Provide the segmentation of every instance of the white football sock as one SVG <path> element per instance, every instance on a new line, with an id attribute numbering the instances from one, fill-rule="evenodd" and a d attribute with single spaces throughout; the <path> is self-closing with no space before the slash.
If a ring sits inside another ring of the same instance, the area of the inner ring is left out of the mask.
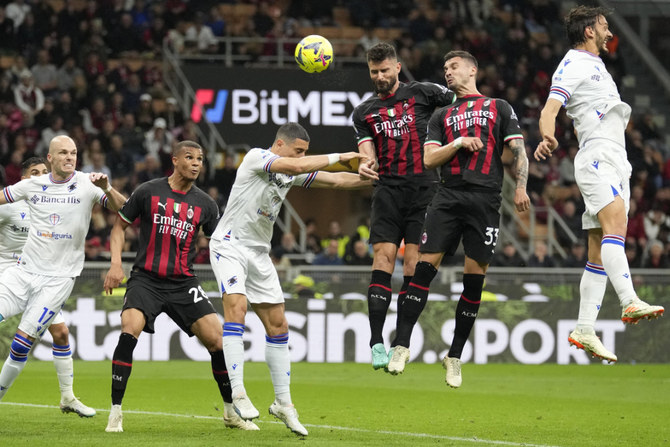
<path id="1" fill-rule="evenodd" d="M 583 332 L 593 332 L 595 323 L 603 300 L 607 282 L 607 276 L 602 265 L 587 263 L 580 282 L 580 302 L 579 313 L 577 323 L 577 329 Z"/>
<path id="2" fill-rule="evenodd" d="M 283 406 L 291 405 L 290 384 L 290 376 L 291 372 L 290 357 L 288 346 L 288 333 L 272 336 L 266 336 L 265 358 L 270 372 L 277 402 Z"/>
<path id="3" fill-rule="evenodd" d="M 601 256 L 604 268 L 619 298 L 622 307 L 628 306 L 636 296 L 631 277 L 627 258 L 625 252 L 625 238 L 620 235 L 603 235 L 601 246 Z"/>
<path id="4" fill-rule="evenodd" d="M 244 375 L 244 345 L 243 341 L 244 325 L 237 323 L 224 323 L 223 328 L 223 350 L 232 389 L 232 396 L 235 397 L 241 394 L 246 394 L 243 381 Z"/>
<path id="5" fill-rule="evenodd" d="M 69 345 L 64 346 L 52 345 L 53 361 L 57 373 L 61 394 L 61 401 L 69 401 L 75 398 L 73 391 L 73 363 L 72 354 Z"/>

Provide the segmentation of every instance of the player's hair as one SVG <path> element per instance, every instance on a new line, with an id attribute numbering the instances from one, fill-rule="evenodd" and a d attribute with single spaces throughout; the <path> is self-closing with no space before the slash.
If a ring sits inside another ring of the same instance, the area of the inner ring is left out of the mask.
<path id="1" fill-rule="evenodd" d="M 278 130 L 276 134 L 275 141 L 282 139 L 285 143 L 290 144 L 296 140 L 296 139 L 300 139 L 309 142 L 310 138 L 308 133 L 305 128 L 298 123 L 293 122 L 289 122 L 281 126 Z"/>
<path id="2" fill-rule="evenodd" d="M 457 57 L 468 60 L 478 69 L 478 62 L 476 58 L 470 53 L 466 51 L 459 50 L 455 50 L 447 53 L 444 57 L 444 63 L 451 59 Z"/>
<path id="3" fill-rule="evenodd" d="M 171 155 L 174 157 L 178 156 L 182 149 L 187 148 L 193 148 L 202 150 L 202 146 L 197 143 L 193 141 L 189 140 L 184 140 L 176 145 L 173 149 Z"/>
<path id="4" fill-rule="evenodd" d="M 397 54 L 394 46 L 390 44 L 385 42 L 381 42 L 373 46 L 368 50 L 366 54 L 367 62 L 372 62 L 379 63 L 389 59 L 393 60 L 397 60 Z"/>
<path id="5" fill-rule="evenodd" d="M 593 27 L 600 16 L 604 16 L 605 17 L 611 13 L 610 9 L 603 7 L 592 7 L 581 5 L 571 9 L 565 19 L 566 31 L 570 46 L 574 47 L 585 42 L 584 32 L 587 27 Z"/>
<path id="6" fill-rule="evenodd" d="M 48 166 L 47 160 L 45 158 L 41 157 L 33 156 L 24 161 L 21 165 L 21 171 L 22 175 L 26 175 L 30 168 L 31 167 L 35 165 L 42 164 L 46 166 Z"/>

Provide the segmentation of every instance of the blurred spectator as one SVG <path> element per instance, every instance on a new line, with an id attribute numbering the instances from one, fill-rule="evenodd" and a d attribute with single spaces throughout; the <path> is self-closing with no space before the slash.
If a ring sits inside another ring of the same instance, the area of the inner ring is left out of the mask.
<path id="1" fill-rule="evenodd" d="M 572 238 L 570 233 L 578 238 L 582 238 L 584 231 L 582 228 L 582 215 L 577 213 L 577 206 L 573 200 L 566 200 L 563 204 L 561 216 L 567 226 L 569 231 L 567 231 L 560 225 L 556 225 L 556 236 L 561 246 L 566 247 L 570 247 L 572 244 Z"/>
<path id="2" fill-rule="evenodd" d="M 218 50 L 218 41 L 214 35 L 210 27 L 204 24 L 204 13 L 198 12 L 195 16 L 194 22 L 186 31 L 184 39 L 185 39 L 185 44 L 190 48 L 194 47 L 199 53 L 216 53 Z"/>
<path id="3" fill-rule="evenodd" d="M 208 264 L 210 261 L 209 243 L 209 239 L 202 234 L 198 235 L 196 248 L 197 248 L 196 254 L 194 260 L 194 264 Z"/>
<path id="4" fill-rule="evenodd" d="M 5 9 L 4 7 L 0 6 L 0 52 L 7 54 L 12 54 L 15 50 L 15 30 L 14 21 L 10 18 L 6 16 Z"/>
<path id="5" fill-rule="evenodd" d="M 670 265 L 666 256 L 663 242 L 656 240 L 652 240 L 649 244 L 648 251 L 642 264 L 642 268 L 657 269 L 667 269 Z"/>
<path id="6" fill-rule="evenodd" d="M 329 224 L 329 229 L 328 233 L 326 237 L 322 238 L 321 244 L 325 251 L 331 245 L 331 241 L 335 241 L 338 246 L 338 257 L 342 258 L 346 251 L 346 247 L 350 239 L 350 238 L 342 233 L 340 224 L 337 220 L 332 220 Z"/>
<path id="7" fill-rule="evenodd" d="M 166 106 L 165 110 L 162 115 L 166 120 L 168 129 L 174 129 L 183 125 L 184 123 L 184 117 L 178 105 L 177 100 L 173 97 L 168 97 L 165 101 Z"/>
<path id="8" fill-rule="evenodd" d="M 125 113 L 121 125 L 117 131 L 118 135 L 122 137 L 124 147 L 132 154 L 135 161 L 142 160 L 146 152 L 144 148 L 144 134 L 141 128 L 135 124 L 135 116 L 131 113 Z"/>
<path id="9" fill-rule="evenodd" d="M 346 257 L 345 262 L 348 265 L 372 265 L 373 259 L 369 253 L 369 245 L 364 241 L 359 239 L 353 243 L 353 251 L 350 255 Z"/>
<path id="10" fill-rule="evenodd" d="M 114 187 L 119 191 L 124 191 L 127 183 L 134 173 L 134 160 L 130 151 L 124 147 L 123 140 L 119 134 L 113 134 L 110 140 L 111 151 L 106 155 L 107 164 L 109 167 L 111 173 L 111 177 L 114 181 Z"/>
<path id="11" fill-rule="evenodd" d="M 47 50 L 42 49 L 37 52 L 37 63 L 31 67 L 31 70 L 35 85 L 41 89 L 46 96 L 51 96 L 57 92 L 58 84 L 58 71 L 55 65 L 51 63 L 49 54 Z"/>
<path id="12" fill-rule="evenodd" d="M 506 241 L 503 246 L 501 250 L 497 250 L 494 255 L 491 265 L 493 266 L 508 267 L 522 267 L 526 265 L 525 261 L 517 251 L 515 246 L 512 241 Z"/>
<path id="13" fill-rule="evenodd" d="M 83 70 L 76 66 L 76 61 L 73 55 L 69 55 L 65 60 L 62 66 L 58 70 L 56 76 L 57 87 L 61 92 L 69 90 L 74 87 L 74 81 L 75 77 L 79 75 L 83 75 Z"/>
<path id="14" fill-rule="evenodd" d="M 67 131 L 65 131 L 64 126 L 64 121 L 62 117 L 58 115 L 56 115 L 51 118 L 51 124 L 43 129 L 41 133 L 41 138 L 35 149 L 35 154 L 39 156 L 45 157 L 48 151 L 49 144 L 54 137 L 61 135 L 67 135 Z"/>
<path id="15" fill-rule="evenodd" d="M 534 250 L 528 261 L 528 267 L 543 267 L 547 268 L 556 267 L 557 265 L 556 261 L 552 256 L 548 254 L 548 250 L 547 243 L 543 240 L 536 240 L 534 244 Z"/>
<path id="16" fill-rule="evenodd" d="M 300 254 L 300 251 L 296 242 L 295 236 L 290 232 L 284 232 L 281 237 L 280 244 L 272 248 L 273 256 L 279 259 L 287 255 L 293 255 Z M 290 264 L 295 264 L 292 260 Z"/>
<path id="17" fill-rule="evenodd" d="M 342 265 L 343 261 L 339 254 L 339 245 L 337 239 L 328 239 L 328 243 L 325 247 L 323 252 L 315 256 L 312 265 Z"/>
<path id="18" fill-rule="evenodd" d="M 5 176 L 4 180 L 6 185 L 11 185 L 16 183 L 21 180 L 22 171 L 21 166 L 24 159 L 24 153 L 20 150 L 14 150 L 10 156 L 9 162 L 5 167 Z"/>
<path id="19" fill-rule="evenodd" d="M 146 132 L 152 129 L 156 124 L 152 107 L 152 98 L 150 94 L 146 93 L 139 96 L 139 107 L 136 108 L 135 116 L 135 120 L 136 124 Z M 161 121 L 166 123 L 164 119 Z"/>
<path id="20" fill-rule="evenodd" d="M 106 260 L 102 255 L 103 249 L 101 238 L 97 236 L 93 236 L 85 242 L 85 261 L 104 261 Z"/>
<path id="21" fill-rule="evenodd" d="M 660 233 L 662 225 L 666 224 L 667 217 L 660 208 L 656 207 L 646 213 L 644 219 L 644 227 L 646 238 L 651 241 L 657 239 Z"/>
<path id="22" fill-rule="evenodd" d="M 226 32 L 226 24 L 217 6 L 211 7 L 205 25 L 208 26 L 212 31 L 215 37 L 223 37 Z"/>
<path id="23" fill-rule="evenodd" d="M 7 17 L 13 21 L 15 28 L 20 27 L 25 19 L 27 14 L 29 14 L 31 10 L 31 6 L 23 0 L 15 0 L 6 4 L 5 12 Z"/>
<path id="24" fill-rule="evenodd" d="M 362 28 L 364 28 L 364 34 L 358 41 L 358 45 L 360 45 L 364 51 L 368 50 L 373 46 L 382 41 L 375 35 L 375 28 L 369 24 L 368 24 Z"/>
<path id="25" fill-rule="evenodd" d="M 16 86 L 14 90 L 15 104 L 22 112 L 27 126 L 31 126 L 33 124 L 35 115 L 41 111 L 44 106 L 45 100 L 43 93 L 38 87 L 34 85 L 32 74 L 28 69 L 24 69 L 20 75 L 20 84 Z"/>
<path id="26" fill-rule="evenodd" d="M 167 131 L 165 118 L 155 118 L 152 129 L 145 133 L 144 147 L 147 153 L 153 155 L 159 159 L 164 169 L 167 169 L 171 164 L 171 156 L 173 137 L 171 133 Z"/>
<path id="27" fill-rule="evenodd" d="M 563 263 L 563 267 L 567 267 L 584 268 L 588 259 L 587 256 L 586 243 L 581 239 L 579 239 L 573 243 L 570 250 L 570 253 L 566 259 Z"/>
<path id="28" fill-rule="evenodd" d="M 626 238 L 625 249 L 626 255 L 628 262 L 630 268 L 640 268 L 642 264 L 641 259 L 641 247 L 638 243 L 638 241 L 634 238 L 630 236 Z"/>
<path id="29" fill-rule="evenodd" d="M 137 174 L 137 183 L 138 185 L 147 181 L 159 178 L 164 176 L 164 172 L 161 167 L 160 161 L 155 155 L 151 154 L 147 154 L 144 159 L 144 161 L 139 167 Z"/>
<path id="30" fill-rule="evenodd" d="M 138 30 L 133 23 L 133 18 L 131 14 L 126 12 L 121 15 L 119 26 L 109 30 L 108 38 L 106 40 L 108 46 L 110 50 L 110 56 L 113 57 L 136 55 L 144 49 L 144 43 Z"/>
<path id="31" fill-rule="evenodd" d="M 99 140 L 94 138 L 91 142 L 87 155 L 88 162 L 81 168 L 81 171 L 86 173 L 97 172 L 107 175 L 111 182 L 112 178 L 111 169 L 106 165 L 106 157 L 103 151 Z"/>

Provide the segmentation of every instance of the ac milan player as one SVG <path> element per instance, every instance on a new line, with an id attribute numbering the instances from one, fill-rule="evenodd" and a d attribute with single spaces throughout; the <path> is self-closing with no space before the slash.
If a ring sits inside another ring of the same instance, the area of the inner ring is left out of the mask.
<path id="1" fill-rule="evenodd" d="M 137 188 L 122 208 L 111 232 L 111 265 L 104 282 L 104 289 L 109 293 L 124 279 L 121 256 L 125 238 L 125 230 L 135 219 L 140 218 L 139 247 L 127 286 L 121 317 L 121 334 L 113 355 L 112 370 L 112 406 L 106 432 L 122 432 L 122 401 L 132 368 L 132 354 L 142 331 L 153 333 L 155 317 L 164 312 L 189 336 L 196 335 L 210 353 L 213 375 L 224 401 L 224 422 L 226 426 L 246 430 L 259 430 L 254 423 L 242 419 L 233 411 L 231 390 L 222 347 L 222 327 L 214 309 L 193 271 L 192 265 L 196 252 L 196 240 L 201 227 L 208 238 L 215 229 L 219 215 L 216 203 L 194 184 L 200 173 L 203 163 L 203 150 L 196 142 L 183 141 L 173 149 L 172 158 L 174 173 L 170 176 L 148 181 Z"/>
<path id="2" fill-rule="evenodd" d="M 425 169 L 423 162 L 423 147 L 428 121 L 435 108 L 449 104 L 456 98 L 452 91 L 433 83 L 421 82 L 400 83 L 398 77 L 401 67 L 393 46 L 387 43 L 379 43 L 367 51 L 369 73 L 377 93 L 354 109 L 353 119 L 359 151 L 368 161 L 359 165 L 359 173 L 362 178 L 377 180 L 372 200 L 370 241 L 374 254 L 371 278 L 367 296 L 371 332 L 372 364 L 374 369 L 386 368 L 393 357 L 403 354 L 402 348 L 396 351 L 397 339 L 391 343 L 391 351 L 387 354 L 382 333 L 387 311 L 392 297 L 391 279 L 399 246 L 404 238 L 405 248 L 403 268 L 404 282 L 398 295 L 398 324 L 405 319 L 412 326 L 420 312 L 416 305 L 405 300 L 405 292 L 418 258 L 418 245 L 426 208 L 434 193 L 438 179 L 436 171 Z M 394 375 L 400 372 L 390 367 L 386 370 Z"/>
<path id="3" fill-rule="evenodd" d="M 457 94 L 457 100 L 451 105 L 438 110 L 431 118 L 424 150 L 424 162 L 428 168 L 441 166 L 441 183 L 428 209 L 421 239 L 419 261 L 407 291 L 407 300 L 425 307 L 431 281 L 435 276 L 444 254 L 453 255 L 462 239 L 465 253 L 463 291 L 456 308 L 454 336 L 448 353 L 443 360 L 447 385 L 456 388 L 462 383 L 460 357 L 477 315 L 486 271 L 493 256 L 499 229 L 503 167 L 501 156 L 505 145 L 513 152 L 516 174 L 515 207 L 520 213 L 528 210 L 531 204 L 526 191 L 528 162 L 523 139 L 517 118 L 511 106 L 505 100 L 482 96 L 476 88 L 477 61 L 470 53 L 463 51 L 451 51 L 445 57 L 444 69 L 447 85 Z M 398 327 L 400 344 L 408 343 L 412 327 Z"/>

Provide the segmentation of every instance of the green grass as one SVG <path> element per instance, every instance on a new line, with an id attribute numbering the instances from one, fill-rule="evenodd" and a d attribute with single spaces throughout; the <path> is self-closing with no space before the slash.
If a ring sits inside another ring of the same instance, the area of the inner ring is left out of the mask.
<path id="1" fill-rule="evenodd" d="M 0 406 L 0 446 L 18 446 L 43 444 L 77 446 L 211 446 L 232 445 L 270 446 L 279 445 L 345 446 L 468 445 L 610 446 L 615 445 L 670 446 L 670 364 L 598 366 L 579 366 L 490 364 L 486 365 L 464 364 L 464 384 L 458 391 L 445 387 L 443 371 L 439 365 L 409 364 L 404 375 L 394 377 L 361 364 L 318 364 L 298 363 L 293 365 L 293 399 L 310 434 L 306 439 L 298 438 L 266 413 L 273 396 L 267 367 L 261 363 L 248 363 L 245 367 L 247 392 L 261 411 L 260 432 L 242 432 L 225 428 L 221 422 L 222 404 L 207 363 L 186 361 L 156 362 L 135 362 L 124 404 L 124 433 L 104 433 L 110 402 L 110 362 L 76 362 L 75 392 L 85 403 L 100 411 L 92 420 L 61 414 L 57 407 L 59 395 L 57 382 L 52 363 L 31 359 Z M 37 406 L 15 405 L 11 403 L 32 404 Z"/>

